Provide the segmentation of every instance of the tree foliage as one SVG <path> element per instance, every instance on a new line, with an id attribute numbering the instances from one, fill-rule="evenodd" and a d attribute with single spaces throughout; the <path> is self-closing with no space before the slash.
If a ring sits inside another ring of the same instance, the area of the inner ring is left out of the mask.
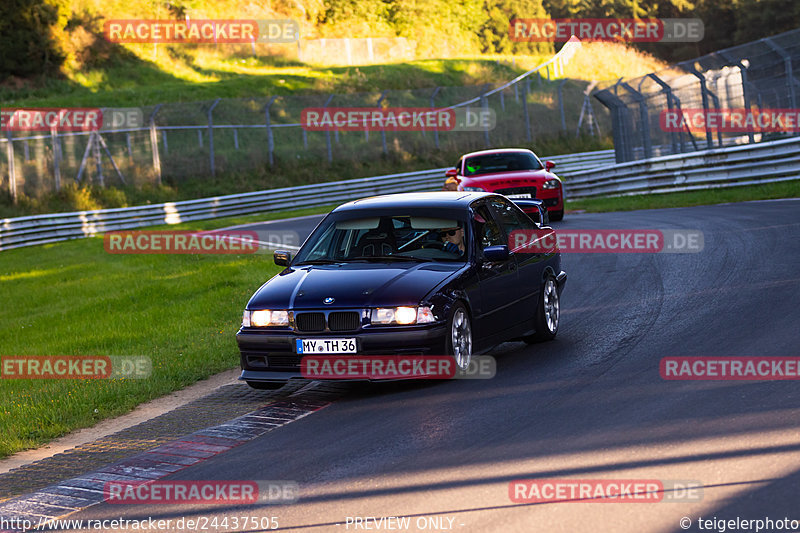
<path id="1" fill-rule="evenodd" d="M 27 77 L 56 71 L 63 61 L 65 56 L 59 45 L 58 35 L 66 23 L 66 0 L 1 0 L 0 5 L 0 38 L 2 42 L 0 49 L 0 81 L 10 76 Z"/>

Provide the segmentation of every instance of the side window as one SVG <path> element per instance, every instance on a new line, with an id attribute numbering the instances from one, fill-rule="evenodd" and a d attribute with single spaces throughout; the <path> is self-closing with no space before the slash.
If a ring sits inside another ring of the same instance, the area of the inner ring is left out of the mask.
<path id="1" fill-rule="evenodd" d="M 537 228 L 532 220 L 509 201 L 499 198 L 491 198 L 488 202 L 504 229 L 507 235 L 511 235 L 514 230 L 536 230 Z"/>
<path id="2" fill-rule="evenodd" d="M 472 221 L 475 238 L 478 251 L 482 252 L 485 247 L 506 244 L 501 230 L 497 223 L 491 215 L 486 205 L 480 205 L 475 208 Z"/>

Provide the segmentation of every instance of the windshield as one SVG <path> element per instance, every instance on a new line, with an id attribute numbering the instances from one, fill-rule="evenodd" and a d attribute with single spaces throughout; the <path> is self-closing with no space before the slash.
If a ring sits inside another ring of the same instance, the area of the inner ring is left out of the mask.
<path id="1" fill-rule="evenodd" d="M 298 253 L 293 265 L 356 262 L 437 261 L 457 261 L 462 262 L 466 261 L 467 240 L 462 222 L 455 219 L 401 215 L 388 215 L 340 220 L 332 220 L 315 232 Z"/>
<path id="2" fill-rule="evenodd" d="M 464 175 L 467 176 L 500 172 L 527 170 L 539 170 L 543 168 L 537 158 L 529 152 L 502 152 L 471 157 L 466 160 L 464 168 Z"/>

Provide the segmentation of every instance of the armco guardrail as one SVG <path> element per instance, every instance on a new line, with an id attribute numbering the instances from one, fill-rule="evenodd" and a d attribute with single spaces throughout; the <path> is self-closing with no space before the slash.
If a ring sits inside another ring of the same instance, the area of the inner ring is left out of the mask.
<path id="1" fill-rule="evenodd" d="M 0 221 L 0 250 L 90 236 L 104 232 L 164 224 L 169 224 L 290 208 L 310 207 L 338 203 L 371 195 L 441 189 L 446 168 L 268 190 L 194 200 L 135 207 L 21 217 Z M 613 162 L 613 150 L 602 151 L 563 155 L 546 158 L 557 163 L 563 173 Z"/>
<path id="2" fill-rule="evenodd" d="M 800 179 L 800 138 L 795 137 L 788 139 L 664 156 L 571 173 L 565 184 L 566 198 L 581 198 L 603 196 L 615 196 L 673 192 L 722 187 L 749 185 Z"/>

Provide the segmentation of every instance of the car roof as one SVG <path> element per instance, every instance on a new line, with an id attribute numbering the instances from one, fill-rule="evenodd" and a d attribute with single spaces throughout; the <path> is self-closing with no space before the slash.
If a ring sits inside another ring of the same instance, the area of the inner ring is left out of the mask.
<path id="1" fill-rule="evenodd" d="M 523 152 L 533 154 L 534 156 L 536 155 L 532 150 L 523 148 L 502 148 L 500 149 L 491 149 L 478 151 L 467 153 L 462 155 L 461 158 L 477 156 L 500 153 L 519 152 Z"/>
<path id="2" fill-rule="evenodd" d="M 343 204 L 336 208 L 333 212 L 367 209 L 395 208 L 399 207 L 408 208 L 443 209 L 465 209 L 476 200 L 483 197 L 496 196 L 496 194 L 487 192 L 447 191 L 437 191 L 433 192 L 424 192 L 402 193 L 375 196 L 360 199 Z"/>

